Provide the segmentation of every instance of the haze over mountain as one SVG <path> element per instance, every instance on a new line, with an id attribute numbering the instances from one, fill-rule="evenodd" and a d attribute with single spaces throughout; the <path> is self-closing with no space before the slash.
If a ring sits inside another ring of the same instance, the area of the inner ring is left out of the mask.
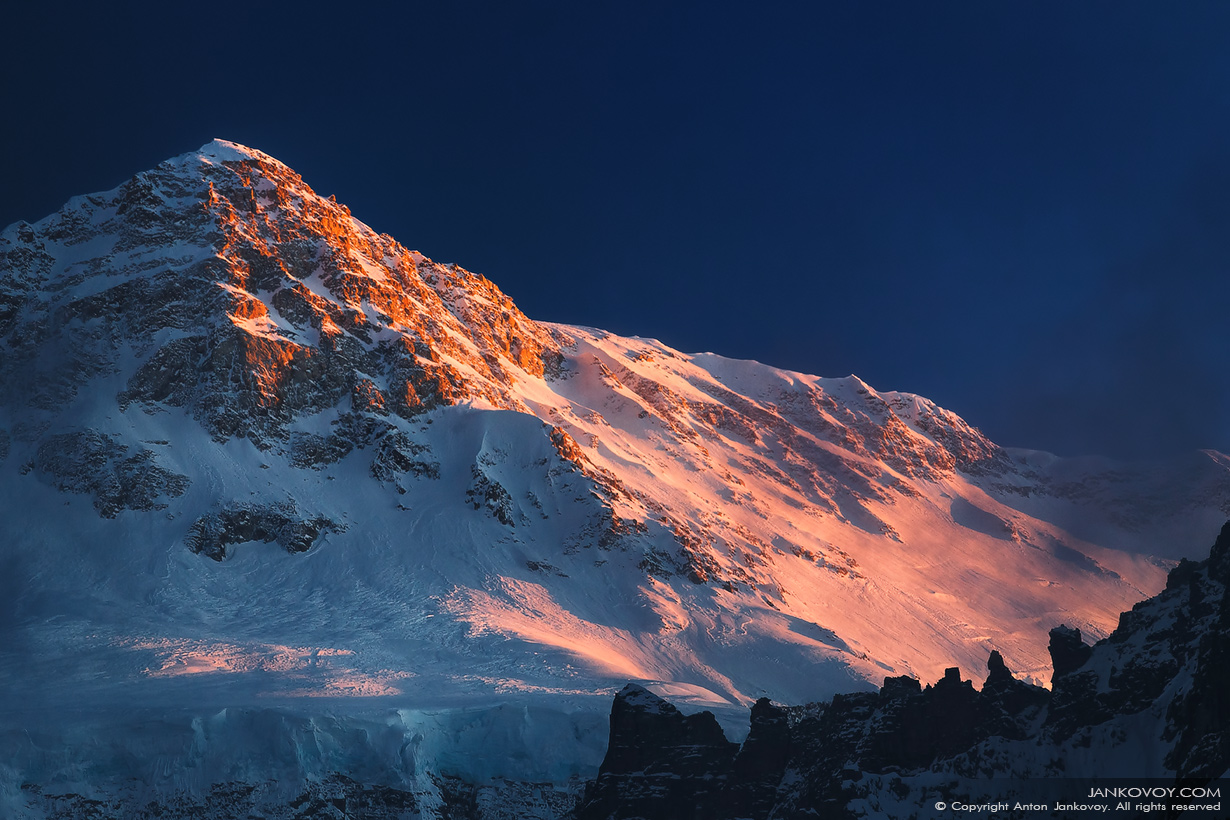
<path id="1" fill-rule="evenodd" d="M 823 378 L 527 317 L 489 280 L 454 265 L 441 265 L 366 226 L 269 155 L 220 139 L 135 176 L 113 191 L 75 198 L 44 221 L 11 225 L 0 236 L 0 509 L 4 522 L 0 681 L 12 695 L 6 729 L 38 719 L 71 735 L 73 710 L 122 723 L 135 704 L 196 727 L 192 783 L 210 782 L 219 759 L 240 749 L 252 772 L 264 765 L 245 739 L 269 708 L 335 716 L 322 750 L 298 771 L 335 764 L 352 721 L 373 719 L 389 737 L 369 732 L 364 761 L 412 780 L 439 771 L 557 780 L 593 771 L 605 739 L 567 728 L 602 726 L 610 693 L 634 679 L 677 701 L 730 710 L 762 696 L 802 703 L 904 674 L 936 680 L 949 665 L 980 671 L 994 649 L 1027 681 L 1049 678 L 1046 632 L 1060 622 L 1104 638 L 1125 608 L 1163 588 L 1167 570 L 1191 544 L 1207 544 L 1230 511 L 1230 458 L 1210 450 L 1143 466 L 1004 449 L 928 398 L 872 388 L 856 377 Z M 58 764 L 35 743 L 5 782 L 36 776 L 88 785 L 90 755 Z M 558 745 L 566 772 L 508 750 Z M 191 721 L 225 707 L 242 710 L 204 730 Z M 536 704 L 534 721 L 499 712 L 502 703 Z M 474 753 L 497 730 L 504 736 L 487 758 Z"/>

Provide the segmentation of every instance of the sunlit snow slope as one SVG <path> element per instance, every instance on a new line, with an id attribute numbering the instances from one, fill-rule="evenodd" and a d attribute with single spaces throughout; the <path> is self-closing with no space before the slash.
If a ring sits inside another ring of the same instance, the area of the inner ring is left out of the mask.
<path id="1" fill-rule="evenodd" d="M 1125 608 L 1162 587 L 1173 554 L 1144 551 L 1210 541 L 1230 509 L 1228 457 L 1204 451 L 1170 464 L 1128 465 L 1003 450 L 957 416 L 918 396 L 875 390 L 855 377 L 821 378 L 578 327 L 532 322 L 485 277 L 430 260 L 354 220 L 344 206 L 315 194 L 293 171 L 261 152 L 218 140 L 136 176 L 111 192 L 76 198 L 42 222 L 9 226 L 0 239 L 0 522 L 0 685 L 25 705 L 265 704 L 325 697 L 333 710 L 359 704 L 466 705 L 520 694 L 606 707 L 608 694 L 630 680 L 651 682 L 677 702 L 742 704 L 760 695 L 801 703 L 903 673 L 934 681 L 952 664 L 978 679 L 993 648 L 1027 679 L 1048 680 L 1047 629 L 1062 622 L 1102 638 Z"/>

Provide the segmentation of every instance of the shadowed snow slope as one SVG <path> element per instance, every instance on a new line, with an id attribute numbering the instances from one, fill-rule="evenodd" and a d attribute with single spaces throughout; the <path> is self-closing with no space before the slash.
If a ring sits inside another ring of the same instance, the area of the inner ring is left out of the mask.
<path id="1" fill-rule="evenodd" d="M 633 678 L 681 703 L 741 706 L 762 695 L 799 703 L 904 674 L 935 680 L 947 665 L 980 670 L 994 648 L 1025 678 L 1043 682 L 1050 670 L 1044 635 L 1061 621 L 1100 639 L 1124 609 L 1163 587 L 1172 544 L 1207 543 L 1230 509 L 1227 456 L 1204 451 L 1167 464 L 1131 465 L 1002 449 L 957 416 L 916 395 L 876 391 L 855 377 L 826 379 L 708 354 L 685 355 L 655 341 L 530 320 L 488 279 L 408 250 L 353 218 L 344 206 L 316 194 L 290 169 L 261 152 L 218 140 L 100 194 L 78 197 L 38 224 L 16 223 L 0 234 L 0 551 L 0 685 L 23 710 L 49 716 L 70 709 L 274 707 L 336 714 L 398 709 L 466 709 L 520 698 L 566 714 L 605 715 L 608 695 Z"/>

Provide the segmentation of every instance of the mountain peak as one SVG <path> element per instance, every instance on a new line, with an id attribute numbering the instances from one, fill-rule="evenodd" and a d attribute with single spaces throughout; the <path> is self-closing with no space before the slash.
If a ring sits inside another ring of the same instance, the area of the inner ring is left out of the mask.
<path id="1" fill-rule="evenodd" d="M 148 179 L 171 173 L 183 184 L 187 183 L 190 191 L 198 184 L 216 183 L 225 179 L 250 181 L 251 171 L 246 171 L 235 163 L 253 163 L 263 168 L 274 184 L 280 186 L 293 182 L 302 184 L 302 180 L 290 167 L 276 158 L 259 150 L 232 141 L 216 138 L 196 149 L 167 159 L 154 168 L 135 175 L 134 179 Z"/>
<path id="2" fill-rule="evenodd" d="M 266 448 L 287 440 L 292 422 L 304 413 L 337 407 L 340 402 L 409 418 L 437 406 L 471 400 L 499 408 L 529 411 L 508 386 L 517 371 L 538 378 L 561 358 L 552 332 L 528 319 L 490 282 L 454 266 L 439 265 L 355 220 L 347 207 L 317 194 L 293 170 L 263 152 L 220 139 L 136 175 L 112 191 L 74 198 L 59 212 L 12 235 L 0 249 L 10 275 L 5 289 L 16 290 L 0 320 L 41 322 L 67 333 L 83 315 L 100 322 L 107 339 L 90 343 L 98 367 L 113 367 L 131 345 L 142 364 L 117 394 L 122 408 L 186 407 L 216 438 L 242 437 Z M 28 366 L 47 367 L 53 359 L 36 345 L 0 363 L 0 383 Z M 64 377 L 56 393 L 76 396 L 77 380 Z"/>
<path id="3" fill-rule="evenodd" d="M 265 153 L 232 141 L 216 138 L 202 146 L 196 151 L 192 153 L 222 161 L 240 161 L 252 159 L 264 161 L 279 162 Z"/>

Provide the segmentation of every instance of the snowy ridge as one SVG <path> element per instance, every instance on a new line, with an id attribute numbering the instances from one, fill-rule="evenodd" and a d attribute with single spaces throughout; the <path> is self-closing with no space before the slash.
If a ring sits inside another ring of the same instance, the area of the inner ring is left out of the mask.
<path id="1" fill-rule="evenodd" d="M 607 696 L 631 679 L 692 704 L 734 710 L 763 695 L 799 703 L 903 673 L 934 680 L 947 665 L 979 670 L 994 648 L 1027 680 L 1047 679 L 1046 629 L 1062 621 L 1102 638 L 1122 611 L 1160 588 L 1183 543 L 1206 543 L 1230 509 L 1230 465 L 1221 453 L 1199 453 L 1169 465 L 1122 465 L 1005 451 L 954 414 L 917 395 L 877 391 L 855 377 L 827 379 L 584 328 L 531 321 L 487 278 L 431 259 L 371 230 L 276 159 L 220 140 L 140 174 L 110 192 L 74 198 L 57 214 L 0 232 L 0 499 L 5 531 L 0 612 L 0 680 L 22 708 L 54 714 L 76 703 L 121 713 L 132 703 L 183 712 L 255 707 L 338 715 L 374 709 L 489 707 L 510 699 L 544 697 L 565 714 L 605 713 Z"/>

